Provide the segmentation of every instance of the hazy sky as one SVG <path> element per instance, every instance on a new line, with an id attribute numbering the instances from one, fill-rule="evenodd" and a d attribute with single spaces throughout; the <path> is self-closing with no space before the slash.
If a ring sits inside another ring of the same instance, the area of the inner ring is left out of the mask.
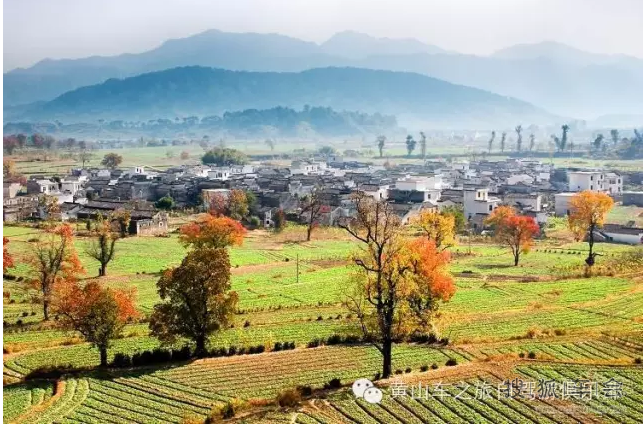
<path id="1" fill-rule="evenodd" d="M 4 0 L 4 70 L 29 66 L 44 58 L 76 58 L 94 55 L 111 55 L 128 52 L 141 52 L 155 47 L 168 38 L 184 37 L 212 28 L 234 32 L 275 32 L 321 43 L 334 33 L 348 29 L 383 37 L 412 37 L 447 49 L 474 54 L 486 54 L 508 45 L 553 40 L 598 53 L 623 53 L 643 58 L 643 0 L 102 0 Z"/>

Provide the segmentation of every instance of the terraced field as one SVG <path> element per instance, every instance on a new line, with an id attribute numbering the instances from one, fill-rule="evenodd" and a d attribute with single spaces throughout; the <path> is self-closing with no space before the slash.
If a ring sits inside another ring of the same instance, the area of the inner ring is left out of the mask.
<path id="1" fill-rule="evenodd" d="M 397 378 L 412 381 L 421 378 L 470 383 L 466 393 L 475 398 L 475 383 L 484 380 L 496 382 L 505 377 L 547 378 L 590 374 L 599 378 L 622 375 L 631 391 L 619 404 L 510 400 L 505 399 L 455 400 L 453 394 L 443 399 L 392 398 L 389 381 L 379 382 L 385 390 L 385 400 L 378 406 L 354 399 L 346 389 L 323 391 L 324 384 L 337 377 L 345 386 L 362 377 L 374 377 L 380 367 L 380 354 L 369 345 L 305 347 L 312 339 L 325 339 L 334 334 L 358 334 L 356 318 L 341 305 L 349 273 L 347 257 L 356 246 L 344 239 L 329 238 L 310 242 L 287 242 L 277 236 L 258 237 L 251 234 L 244 246 L 231 250 L 233 289 L 240 294 L 239 310 L 232 327 L 213 337 L 210 348 L 264 344 L 269 349 L 277 342 L 296 342 L 296 350 L 206 359 L 188 363 L 124 370 L 93 371 L 42 382 L 20 382 L 21 378 L 39 367 L 70 364 L 76 367 L 96 367 L 100 355 L 73 335 L 41 322 L 42 313 L 23 280 L 4 280 L 4 347 L 4 422 L 131 423 L 181 422 L 189 417 L 206 418 L 212 407 L 238 397 L 262 404 L 246 414 L 245 422 L 469 423 L 495 423 L 614 422 L 619 415 L 627 423 L 634 422 L 641 410 L 641 367 L 634 362 L 643 355 L 643 289 L 639 280 L 628 277 L 560 278 L 559 267 L 583 262 L 584 244 L 541 243 L 515 268 L 506 249 L 484 244 L 473 245 L 469 256 L 467 246 L 455 247 L 452 265 L 458 291 L 452 300 L 442 308 L 437 323 L 442 335 L 451 341 L 446 349 L 405 343 L 395 346 L 393 367 Z M 174 235 L 169 238 L 129 238 L 118 242 L 119 250 L 102 283 L 115 287 L 137 287 L 137 308 L 146 316 L 158 299 L 155 285 L 160 269 L 178 264 L 185 252 Z M 157 348 L 160 342 L 149 336 L 146 321 L 127 326 L 123 339 L 116 340 L 109 352 L 110 360 L 117 352 L 131 354 Z M 302 385 L 310 386 L 315 394 L 290 411 L 277 408 L 271 403 L 280 391 Z M 7 226 L 11 251 L 20 262 L 38 230 Z M 84 253 L 85 240 L 79 238 L 76 245 L 85 267 L 93 274 L 97 264 Z M 628 248 L 615 245 L 599 245 L 602 261 Z M 11 273 L 19 278 L 29 276 L 29 268 L 22 263 Z M 457 359 L 457 367 L 444 365 L 449 358 Z"/>

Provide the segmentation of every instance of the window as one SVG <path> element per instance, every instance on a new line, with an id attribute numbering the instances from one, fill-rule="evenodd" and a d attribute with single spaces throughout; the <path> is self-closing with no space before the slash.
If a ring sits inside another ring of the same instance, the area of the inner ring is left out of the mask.
<path id="1" fill-rule="evenodd" d="M 590 176 L 590 180 L 593 181 L 593 176 Z"/>
<path id="2" fill-rule="evenodd" d="M 491 205 L 493 204 L 489 205 L 489 211 L 492 211 L 493 209 L 493 205 Z"/>
<path id="3" fill-rule="evenodd" d="M 593 190 L 593 185 L 590 185 L 590 190 Z"/>

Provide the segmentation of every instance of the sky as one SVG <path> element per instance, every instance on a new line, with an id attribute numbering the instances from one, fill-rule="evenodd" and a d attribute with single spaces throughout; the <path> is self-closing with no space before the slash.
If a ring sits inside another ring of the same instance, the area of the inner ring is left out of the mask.
<path id="1" fill-rule="evenodd" d="M 466 53 L 484 55 L 510 45 L 553 40 L 595 53 L 626 54 L 643 58 L 643 0 L 102 0 L 4 0 L 3 27 L 3 68 L 5 72 L 18 67 L 28 67 L 45 58 L 78 58 L 96 55 L 111 55 L 142 52 L 156 47 L 167 39 L 184 37 L 210 29 L 234 32 L 274 32 L 320 43 L 339 31 L 352 30 L 380 37 L 412 38 L 450 50 Z"/>

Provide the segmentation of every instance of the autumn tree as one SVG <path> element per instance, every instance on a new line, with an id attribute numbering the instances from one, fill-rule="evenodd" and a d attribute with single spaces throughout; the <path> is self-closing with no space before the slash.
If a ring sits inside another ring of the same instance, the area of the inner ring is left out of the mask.
<path id="1" fill-rule="evenodd" d="M 376 140 L 379 152 L 379 157 L 382 158 L 383 156 L 383 149 L 384 149 L 387 138 L 385 136 L 381 135 L 379 136 L 378 136 Z"/>
<path id="2" fill-rule="evenodd" d="M 129 232 L 129 229 L 131 221 L 131 211 L 124 208 L 120 208 L 113 211 L 110 217 L 111 221 L 116 221 L 119 227 L 119 234 L 121 238 L 126 237 Z"/>
<path id="3" fill-rule="evenodd" d="M 280 232 L 285 228 L 286 222 L 286 218 L 283 209 L 278 209 L 274 214 L 273 218 L 274 228 L 276 232 Z"/>
<path id="4" fill-rule="evenodd" d="M 58 317 L 57 325 L 62 328 L 78 332 L 84 340 L 100 351 L 100 366 L 107 367 L 107 354 L 113 340 L 120 338 L 126 324 L 139 316 L 134 305 L 135 292 L 105 288 L 99 283 L 94 280 L 82 286 L 75 282 L 65 284 L 57 291 L 54 302 L 55 311 Z"/>
<path id="5" fill-rule="evenodd" d="M 387 202 L 377 201 L 363 193 L 356 193 L 353 198 L 356 206 L 356 216 L 340 221 L 339 226 L 344 229 L 360 243 L 360 251 L 353 259 L 356 268 L 353 278 L 355 283 L 354 292 L 347 293 L 346 306 L 357 316 L 364 338 L 380 352 L 383 358 L 382 377 L 389 378 L 392 370 L 392 344 L 402 340 L 410 333 L 423 328 L 437 308 L 438 300 L 448 300 L 454 292 L 453 282 L 446 270 L 448 252 L 438 252 L 434 243 L 423 238 L 407 243 L 401 236 L 401 220 Z"/>
<path id="6" fill-rule="evenodd" d="M 150 318 L 149 326 L 152 334 L 164 342 L 172 343 L 183 336 L 195 342 L 197 356 L 205 355 L 208 338 L 214 333 L 228 327 L 238 301 L 238 294 L 231 289 L 229 254 L 226 249 L 221 247 L 217 248 L 203 246 L 190 251 L 177 268 L 165 271 L 157 283 L 157 287 L 161 302 L 155 305 Z"/>
<path id="7" fill-rule="evenodd" d="M 7 246 L 9 242 L 8 238 L 3 236 L 3 273 L 6 273 L 7 269 L 13 267 L 14 263 L 12 255 L 8 252 Z"/>
<path id="8" fill-rule="evenodd" d="M 106 154 L 101 162 L 102 165 L 110 169 L 114 169 L 118 167 L 122 162 L 123 160 L 122 156 L 119 155 L 115 153 L 110 153 Z"/>
<path id="9" fill-rule="evenodd" d="M 455 205 L 444 207 L 441 211 L 441 215 L 449 215 L 453 216 L 454 220 L 454 229 L 455 233 L 460 233 L 464 231 L 466 224 L 463 207 Z"/>
<path id="10" fill-rule="evenodd" d="M 319 224 L 319 219 L 321 216 L 323 208 L 323 194 L 321 188 L 316 187 L 312 189 L 311 193 L 305 196 L 302 200 L 300 215 L 300 218 L 304 219 L 307 224 L 307 241 L 311 241 L 312 232 Z"/>
<path id="11" fill-rule="evenodd" d="M 185 160 L 189 159 L 190 155 L 188 151 L 182 151 L 180 154 L 180 158 L 181 160 Z"/>
<path id="12" fill-rule="evenodd" d="M 105 219 L 101 214 L 99 214 L 93 228 L 93 236 L 87 246 L 86 253 L 100 263 L 99 273 L 99 277 L 105 276 L 108 263 L 113 259 L 115 252 L 115 246 L 118 236 L 112 232 L 111 223 L 109 219 Z"/>
<path id="13" fill-rule="evenodd" d="M 245 191 L 237 189 L 233 189 L 229 192 L 228 199 L 228 207 L 227 207 L 229 215 L 232 218 L 239 221 L 248 215 L 249 210 L 248 199 L 246 195 Z"/>
<path id="14" fill-rule="evenodd" d="M 19 145 L 17 137 L 14 135 L 9 135 L 7 136 L 3 136 L 3 149 L 10 155 L 11 155 L 15 152 L 14 151 Z"/>
<path id="15" fill-rule="evenodd" d="M 423 234 L 426 239 L 432 241 L 438 250 L 443 250 L 455 244 L 455 217 L 450 214 L 444 214 L 431 211 L 423 211 L 414 221 L 413 223 Z"/>
<path id="16" fill-rule="evenodd" d="M 607 215 L 614 205 L 613 199 L 605 193 L 596 192 L 587 190 L 576 194 L 571 198 L 569 207 L 570 211 L 568 218 L 568 225 L 570 229 L 576 236 L 580 240 L 587 236 L 589 251 L 585 262 L 590 267 L 594 265 L 597 254 L 593 252 L 595 232 L 603 226 Z"/>
<path id="17" fill-rule="evenodd" d="M 486 220 L 485 223 L 494 227 L 496 241 L 501 244 L 509 247 L 514 258 L 514 266 L 518 266 L 521 254 L 528 253 L 533 245 L 533 239 L 540 231 L 538 224 L 532 217 L 516 215 L 515 210 L 509 206 L 500 206 L 493 211 Z"/>
<path id="18" fill-rule="evenodd" d="M 34 276 L 30 282 L 33 288 L 37 290 L 42 297 L 44 320 L 49 320 L 49 308 L 56 289 L 60 284 L 73 282 L 79 273 L 85 272 L 74 247 L 74 240 L 72 227 L 66 223 L 57 227 L 48 229 L 39 241 L 35 243 L 28 261 L 32 268 Z"/>
<path id="19" fill-rule="evenodd" d="M 246 232 L 245 228 L 237 221 L 223 216 L 214 216 L 210 214 L 202 214 L 193 222 L 183 225 L 180 229 L 180 234 L 179 239 L 185 246 L 192 247 L 196 249 L 207 248 L 211 248 L 220 249 L 228 246 L 241 245 Z"/>

